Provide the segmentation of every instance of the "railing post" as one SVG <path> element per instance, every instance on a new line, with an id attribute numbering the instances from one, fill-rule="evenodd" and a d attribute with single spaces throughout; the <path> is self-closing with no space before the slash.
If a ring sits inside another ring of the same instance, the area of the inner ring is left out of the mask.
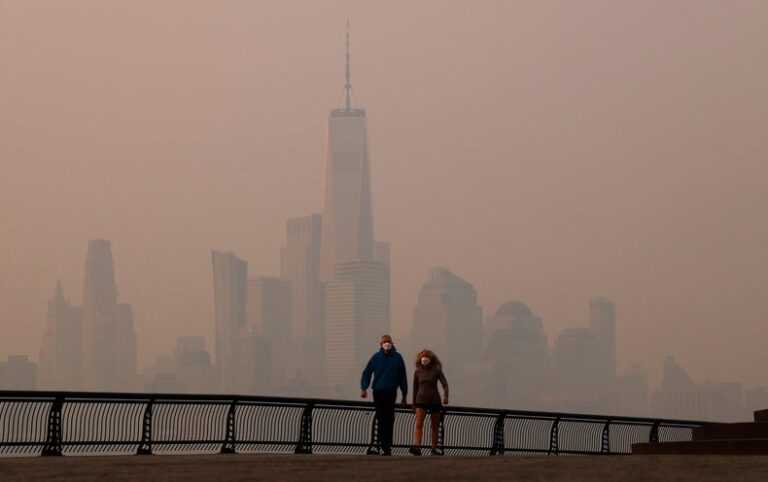
<path id="1" fill-rule="evenodd" d="M 604 425 L 602 430 L 601 445 L 601 453 L 606 454 L 610 453 L 610 428 L 611 420 L 607 419 Z"/>
<path id="2" fill-rule="evenodd" d="M 312 416 L 314 404 L 310 402 L 306 406 L 302 414 L 299 441 L 295 449 L 295 454 L 312 454 Z"/>
<path id="3" fill-rule="evenodd" d="M 440 417 L 439 421 L 438 440 L 438 448 L 441 454 L 445 454 L 445 427 L 444 423 L 445 417 L 445 411 L 442 411 Z"/>
<path id="4" fill-rule="evenodd" d="M 657 443 L 659 442 L 659 438 L 658 434 L 659 430 L 659 425 L 660 425 L 658 421 L 657 421 L 653 423 L 649 436 L 649 442 L 652 443 Z"/>
<path id="5" fill-rule="evenodd" d="M 560 417 L 556 417 L 553 421 L 550 433 L 550 444 L 548 454 L 553 455 L 551 454 L 558 455 L 559 453 L 559 435 L 558 437 L 559 429 L 559 425 Z"/>
<path id="6" fill-rule="evenodd" d="M 64 396 L 58 396 L 54 401 L 51 406 L 48 417 L 47 430 L 47 438 L 46 443 L 42 449 L 41 456 L 62 456 L 62 439 L 61 416 L 61 411 L 63 407 L 64 400 Z"/>
<path id="7" fill-rule="evenodd" d="M 141 441 L 137 450 L 137 455 L 152 455 L 152 423 L 154 399 L 150 399 L 147 404 L 143 415 L 142 426 L 142 436 Z"/>
<path id="8" fill-rule="evenodd" d="M 229 408 L 226 420 L 226 430 L 225 439 L 220 452 L 222 454 L 236 454 L 235 414 L 236 415 L 237 398 L 233 400 Z"/>
<path id="9" fill-rule="evenodd" d="M 496 419 L 494 424 L 493 435 L 492 448 L 489 455 L 493 456 L 498 455 L 504 455 L 505 448 L 504 433 L 504 428 L 505 418 L 506 418 L 504 414 L 499 414 Z"/>
<path id="10" fill-rule="evenodd" d="M 380 443 L 378 431 L 378 417 L 374 416 L 371 427 L 371 435 L 370 442 L 368 448 L 366 452 L 367 455 L 378 455 L 380 452 Z"/>

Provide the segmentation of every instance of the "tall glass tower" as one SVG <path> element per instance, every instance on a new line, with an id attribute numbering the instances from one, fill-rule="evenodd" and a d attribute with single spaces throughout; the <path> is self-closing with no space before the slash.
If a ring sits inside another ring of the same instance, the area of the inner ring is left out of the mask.
<path id="1" fill-rule="evenodd" d="M 377 348 L 379 337 L 389 331 L 390 284 L 389 244 L 374 242 L 366 114 L 364 109 L 352 108 L 349 54 L 349 35 L 347 31 L 345 106 L 331 111 L 328 123 L 328 140 L 326 157 L 325 198 L 323 217 L 320 268 L 320 278 L 324 286 L 325 305 L 324 310 L 326 380 L 334 395 L 343 397 L 351 394 L 367 359 Z"/>
<path id="2" fill-rule="evenodd" d="M 325 198 L 324 204 L 320 274 L 322 282 L 333 280 L 336 263 L 353 260 L 374 260 L 374 242 L 366 113 L 364 109 L 351 108 L 351 88 L 349 54 L 349 33 L 347 33 L 346 74 L 346 102 L 345 107 L 332 110 L 328 122 L 328 133 L 326 157 Z"/>

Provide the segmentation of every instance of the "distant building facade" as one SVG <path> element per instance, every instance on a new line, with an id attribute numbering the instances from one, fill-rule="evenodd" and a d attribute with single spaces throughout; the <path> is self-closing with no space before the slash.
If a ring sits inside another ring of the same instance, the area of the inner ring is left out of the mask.
<path id="1" fill-rule="evenodd" d="M 259 333 L 255 327 L 249 325 L 241 332 L 236 341 L 234 353 L 237 367 L 233 380 L 235 393 L 253 395 L 275 395 L 275 386 L 280 382 L 274 379 L 274 371 L 272 357 L 273 353 L 271 344 L 268 338 Z"/>
<path id="2" fill-rule="evenodd" d="M 488 317 L 486 321 L 486 332 L 487 340 L 485 350 L 485 357 L 495 368 L 500 391 L 497 395 L 499 403 L 506 407 L 512 407 L 518 409 L 534 409 L 540 407 L 540 402 L 551 385 L 551 373 L 547 338 L 544 332 L 542 319 L 534 314 L 527 305 L 519 301 L 511 300 L 501 305 L 493 316 Z"/>
<path id="3" fill-rule="evenodd" d="M 320 268 L 321 281 L 328 282 L 334 279 L 337 263 L 353 260 L 362 260 L 366 261 L 374 259 L 374 241 L 366 115 L 365 110 L 352 108 L 348 104 L 346 108 L 333 110 L 328 121 L 328 135 L 326 161 L 325 192 Z"/>
<path id="4" fill-rule="evenodd" d="M 12 355 L 4 362 L 0 361 L 0 390 L 37 390 L 37 363 L 31 362 L 27 355 Z"/>
<path id="5" fill-rule="evenodd" d="M 417 305 L 413 308 L 413 322 L 411 342 L 416 351 L 425 348 L 432 349 L 440 357 L 447 371 L 454 374 L 455 379 L 462 377 L 467 366 L 480 360 L 482 356 L 483 344 L 483 319 L 482 308 L 477 303 L 477 293 L 472 285 L 446 268 L 437 267 L 430 270 L 430 279 L 420 288 Z"/>
<path id="6" fill-rule="evenodd" d="M 308 216 L 289 219 L 287 223 L 287 244 L 282 253 L 281 277 L 289 281 L 291 286 L 291 323 L 290 330 L 293 350 L 302 353 L 300 370 L 302 379 L 311 380 L 316 384 L 323 384 L 325 372 L 325 355 L 324 300 L 323 289 L 320 279 L 320 261 L 322 230 L 322 214 L 313 214 Z"/>
<path id="7" fill-rule="evenodd" d="M 56 286 L 55 292 L 48 305 L 46 326 L 41 344 L 39 363 L 39 377 L 38 384 L 39 388 L 47 390 L 77 390 L 81 388 L 82 358 L 83 313 L 81 308 L 72 306 L 65 297 L 60 280 Z"/>
<path id="8" fill-rule="evenodd" d="M 131 304 L 117 304 L 117 290 L 115 280 L 113 259 L 110 240 L 89 240 L 85 269 L 83 299 L 83 388 L 90 390 L 124 391 L 136 389 L 136 355 L 137 343 Z"/>
<path id="9" fill-rule="evenodd" d="M 390 274 L 388 264 L 382 262 L 357 260 L 338 263 L 334 280 L 327 283 L 325 288 L 326 298 L 326 353 L 327 377 L 329 385 L 339 390 L 341 395 L 352 391 L 359 379 L 359 375 L 368 359 L 378 348 L 378 340 L 381 335 L 390 331 L 389 292 Z"/>
<path id="10" fill-rule="evenodd" d="M 733 422 L 750 420 L 751 415 L 746 409 L 747 405 L 744 398 L 744 391 L 741 383 L 721 383 L 707 382 L 699 384 L 694 382 L 684 368 L 670 356 L 665 359 L 661 387 L 654 391 L 651 403 L 651 414 L 657 417 L 724 422 Z"/>
<path id="11" fill-rule="evenodd" d="M 648 416 L 649 407 L 648 376 L 646 371 L 638 366 L 632 366 L 623 374 L 616 378 L 616 389 L 615 408 L 614 412 L 624 416 L 644 417 Z"/>
<path id="12" fill-rule="evenodd" d="M 226 393 L 234 390 L 234 376 L 237 369 L 235 362 L 235 347 L 238 336 L 246 323 L 246 299 L 247 263 L 231 252 L 219 251 L 212 251 L 214 299 L 215 337 L 215 364 L 219 389 Z"/>
<path id="13" fill-rule="evenodd" d="M 601 376 L 601 360 L 599 350 L 600 343 L 596 334 L 590 328 L 581 327 L 564 329 L 559 335 L 553 350 L 554 371 L 559 403 L 569 411 L 586 412 L 604 412 L 606 408 L 604 399 L 601 390 L 603 383 Z"/>
<path id="14" fill-rule="evenodd" d="M 600 390 L 604 399 L 609 399 L 613 397 L 615 388 L 614 384 L 617 376 L 616 359 L 616 310 L 614 302 L 604 297 L 597 297 L 590 300 L 589 307 L 589 327 L 598 339 L 599 375 L 601 382 Z"/>
<path id="15" fill-rule="evenodd" d="M 180 393 L 203 394 L 217 392 L 216 373 L 211 361 L 211 356 L 205 347 L 205 338 L 196 336 L 182 336 L 177 339 L 172 356 L 160 356 L 155 361 L 145 372 L 145 390 L 152 393 Z"/>
<path id="16" fill-rule="evenodd" d="M 270 379 L 273 391 L 285 385 L 289 376 L 289 366 L 297 368 L 294 363 L 296 357 L 292 356 L 291 329 L 291 284 L 288 280 L 272 277 L 261 276 L 247 280 L 247 293 L 246 326 L 241 335 L 259 335 L 265 339 L 269 346 L 270 353 L 269 364 Z M 245 364 L 255 362 L 251 359 L 239 360 L 236 364 L 238 370 L 242 370 Z"/>
<path id="17" fill-rule="evenodd" d="M 207 350 L 205 344 L 205 338 L 201 336 L 184 336 L 178 338 L 173 353 L 173 359 L 176 377 L 183 387 L 184 393 L 212 393 L 216 391 L 216 373 L 212 362 L 211 355 Z"/>

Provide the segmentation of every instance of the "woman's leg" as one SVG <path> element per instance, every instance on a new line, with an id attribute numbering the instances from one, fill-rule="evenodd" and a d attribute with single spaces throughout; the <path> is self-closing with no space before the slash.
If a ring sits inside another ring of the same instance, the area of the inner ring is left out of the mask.
<path id="1" fill-rule="evenodd" d="M 438 411 L 433 411 L 431 414 L 431 424 L 430 428 L 431 434 L 431 448 L 436 449 L 438 445 L 439 429 L 440 422 L 442 413 Z"/>
<path id="2" fill-rule="evenodd" d="M 420 447 L 422 443 L 424 423 L 426 414 L 425 410 L 421 408 L 416 408 L 415 411 L 414 441 L 414 446 Z"/>

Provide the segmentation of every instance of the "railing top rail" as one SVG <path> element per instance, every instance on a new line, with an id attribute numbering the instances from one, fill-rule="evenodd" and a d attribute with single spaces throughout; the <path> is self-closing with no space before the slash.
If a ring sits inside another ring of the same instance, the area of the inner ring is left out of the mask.
<path id="1" fill-rule="evenodd" d="M 228 404 L 234 402 L 294 405 L 301 407 L 312 404 L 320 408 L 331 408 L 358 407 L 373 408 L 373 402 L 348 400 L 244 395 L 232 394 L 178 394 L 156 393 L 64 391 L 30 391 L 0 390 L 0 401 L 50 401 L 63 398 L 73 401 L 126 402 L 147 403 L 151 401 L 159 403 L 186 402 L 202 402 Z M 667 426 L 682 426 L 686 427 L 706 425 L 713 423 L 703 421 L 650 418 L 595 414 L 578 414 L 562 412 L 550 412 L 458 406 L 446 406 L 446 412 L 451 413 L 471 414 L 495 416 L 502 415 L 514 417 L 557 419 L 564 421 L 603 422 L 609 420 L 616 423 L 641 424 L 647 425 L 660 424 Z"/>

